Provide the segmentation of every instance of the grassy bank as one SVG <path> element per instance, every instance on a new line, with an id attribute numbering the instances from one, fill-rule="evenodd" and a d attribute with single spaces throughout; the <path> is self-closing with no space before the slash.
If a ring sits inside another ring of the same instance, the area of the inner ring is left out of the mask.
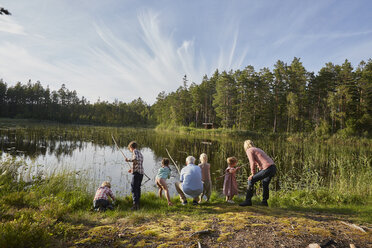
<path id="1" fill-rule="evenodd" d="M 192 135 L 204 137 L 212 137 L 216 136 L 227 137 L 249 137 L 250 139 L 267 138 L 271 138 L 284 137 L 290 140 L 315 140 L 323 141 L 327 140 L 331 142 L 341 142 L 345 140 L 351 141 L 356 140 L 361 140 L 367 141 L 371 139 L 371 136 L 353 136 L 341 131 L 334 134 L 325 133 L 321 133 L 316 130 L 312 132 L 292 133 L 280 132 L 282 133 L 274 133 L 270 130 L 271 131 L 253 131 L 241 129 L 232 129 L 222 128 L 206 129 L 202 127 L 197 128 L 195 127 L 181 126 L 160 124 L 156 126 L 155 130 L 159 131 L 176 133 Z"/>
<path id="2" fill-rule="evenodd" d="M 153 193 L 145 193 L 142 198 L 142 209 L 137 212 L 130 211 L 131 203 L 130 196 L 119 198 L 116 203 L 115 210 L 102 213 L 92 211 L 91 207 L 93 195 L 87 191 L 84 185 L 84 179 L 78 178 L 73 173 L 53 176 L 49 178 L 35 177 L 28 183 L 19 178 L 20 168 L 28 165 L 12 160 L 3 161 L 0 168 L 0 247 L 63 247 L 72 246 L 95 247 L 99 246 L 124 247 L 136 246 L 160 247 L 173 246 L 177 244 L 186 247 L 194 244 L 200 239 L 190 236 L 196 232 L 206 230 L 211 233 L 203 242 L 215 244 L 234 241 L 233 237 L 238 237 L 240 232 L 245 233 L 248 229 L 258 231 L 262 228 L 272 228 L 286 239 L 296 234 L 307 231 L 324 239 L 323 231 L 328 238 L 338 236 L 327 231 L 327 225 L 318 218 L 323 218 L 327 221 L 341 220 L 369 226 L 372 222 L 372 211 L 371 196 L 334 193 L 326 190 L 283 192 L 285 191 L 272 192 L 272 196 L 269 202 L 271 208 L 264 208 L 256 206 L 245 208 L 225 203 L 223 197 L 216 192 L 212 194 L 211 202 L 202 204 L 196 207 L 191 205 L 182 206 L 176 197 L 173 198 L 174 206 L 168 208 L 165 199 L 160 199 Z M 361 243 L 369 241 L 368 236 L 361 236 L 357 238 Z M 254 205 L 260 200 L 255 196 Z M 240 202 L 242 198 L 237 197 L 235 201 Z M 300 242 L 311 242 L 307 238 Z"/>
<path id="3" fill-rule="evenodd" d="M 232 136 L 230 137 L 239 136 L 245 136 L 255 138 L 262 137 L 261 133 L 245 130 L 220 128 L 210 129 L 199 128 L 183 126 L 165 125 L 160 125 L 156 126 L 155 130 L 165 132 L 171 132 L 175 133 L 192 135 L 199 136 L 209 136 L 207 137 L 216 136 L 220 136 L 225 137 Z M 268 134 L 271 135 L 275 136 L 275 134 Z"/>

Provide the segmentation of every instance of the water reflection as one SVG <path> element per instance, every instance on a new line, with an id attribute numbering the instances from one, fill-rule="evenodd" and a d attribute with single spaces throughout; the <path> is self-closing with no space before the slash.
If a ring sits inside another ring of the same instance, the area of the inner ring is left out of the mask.
<path id="1" fill-rule="evenodd" d="M 248 160 L 243 149 L 243 142 L 247 137 L 222 138 L 202 137 L 157 132 L 151 129 L 116 128 L 89 126 L 43 125 L 36 124 L 19 127 L 9 127 L 0 125 L 0 149 L 3 157 L 7 154 L 24 159 L 34 165 L 26 174 L 30 176 L 42 172 L 48 175 L 64 171 L 76 171 L 85 177 L 89 179 L 92 192 L 103 180 L 111 180 L 115 192 L 120 195 L 130 194 L 130 182 L 131 178 L 127 171 L 128 167 L 121 154 L 116 148 L 110 135 L 114 135 L 119 146 L 127 156 L 132 156 L 125 146 L 132 140 L 136 140 L 144 157 L 144 163 L 145 173 L 152 179 L 141 188 L 145 191 L 156 191 L 154 180 L 162 157 L 168 157 L 166 147 L 178 165 L 184 166 L 186 156 L 192 155 L 198 160 L 201 153 L 207 153 L 211 167 L 213 189 L 221 191 L 223 183 L 223 178 L 219 178 L 223 173 L 226 167 L 226 158 L 233 155 L 239 159 L 239 164 L 246 164 Z M 362 164 L 362 159 L 371 157 L 371 149 L 360 144 L 352 147 L 323 144 L 314 145 L 313 143 L 300 140 L 290 141 L 281 138 L 255 137 L 255 143 L 273 158 L 278 168 L 277 176 L 273 178 L 272 185 L 273 189 L 288 188 L 310 188 L 316 178 L 320 178 L 322 185 L 326 186 L 330 184 L 340 170 L 342 164 L 337 162 L 342 159 L 346 160 L 344 171 L 352 171 Z M 246 165 L 237 176 L 240 193 L 245 190 L 249 170 Z M 167 182 L 172 185 L 178 178 L 176 167 L 172 167 L 172 178 Z M 171 194 L 175 194 L 175 188 L 170 186 Z"/>

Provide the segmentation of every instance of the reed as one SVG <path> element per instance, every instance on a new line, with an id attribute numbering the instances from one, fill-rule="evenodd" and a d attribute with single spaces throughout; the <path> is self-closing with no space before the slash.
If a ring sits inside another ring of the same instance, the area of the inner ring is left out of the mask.
<path id="1" fill-rule="evenodd" d="M 158 198 L 155 193 L 149 192 L 142 195 L 141 202 L 142 208 L 136 212 L 129 211 L 133 201 L 130 196 L 121 197 L 117 199 L 115 209 L 104 213 L 98 213 L 91 210 L 93 194 L 88 191 L 89 186 L 81 178 L 72 172 L 53 175 L 46 178 L 42 176 L 35 177 L 30 181 L 24 181 L 21 168 L 27 166 L 24 161 L 11 158 L 1 161 L 0 172 L 0 180 L 1 184 L 0 191 L 0 247 L 44 247 L 51 246 L 64 247 L 72 244 L 70 240 L 79 240 L 83 231 L 95 226 L 98 220 L 103 218 L 110 223 L 122 218 L 134 225 L 146 224 L 150 220 L 165 218 L 170 214 L 182 217 L 189 216 L 202 219 L 209 218 L 218 211 L 227 211 L 231 206 L 224 202 L 223 196 L 217 191 L 213 192 L 209 203 L 204 203 L 197 207 L 190 205 L 182 206 L 177 196 L 171 198 L 175 206 L 168 206 L 165 199 Z M 358 184 L 353 177 L 350 181 L 361 187 L 360 190 L 344 192 L 332 191 L 327 188 L 317 187 L 301 189 L 305 184 L 299 184 L 299 189 L 272 191 L 269 203 L 272 207 L 283 208 L 302 211 L 322 211 L 332 213 L 343 213 L 355 218 L 359 221 L 371 223 L 371 196 L 359 195 L 369 189 L 365 184 Z M 341 178 L 345 180 L 343 172 L 336 175 L 335 180 Z M 253 197 L 254 205 L 260 201 L 259 197 Z M 235 197 L 237 202 L 243 201 L 243 197 Z M 341 183 L 350 183 L 349 180 Z M 313 177 L 310 173 L 309 178 Z"/>

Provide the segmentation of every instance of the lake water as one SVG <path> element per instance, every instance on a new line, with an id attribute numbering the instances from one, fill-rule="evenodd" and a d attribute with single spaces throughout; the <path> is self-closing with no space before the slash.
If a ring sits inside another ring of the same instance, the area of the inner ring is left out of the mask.
<path id="1" fill-rule="evenodd" d="M 142 191 L 156 191 L 154 180 L 163 157 L 168 157 L 166 147 L 179 166 L 184 167 L 186 156 L 191 155 L 198 160 L 201 153 L 205 152 L 208 156 L 211 167 L 213 189 L 222 192 L 223 178 L 220 178 L 226 167 L 226 158 L 233 155 L 239 159 L 239 164 L 247 164 L 248 160 L 243 149 L 243 141 L 248 138 L 255 141 L 256 145 L 266 151 L 274 160 L 278 168 L 277 176 L 273 180 L 271 186 L 273 190 L 282 189 L 312 188 L 314 186 L 333 186 L 340 176 L 341 171 L 351 172 L 361 164 L 370 168 L 371 148 L 368 144 L 359 144 L 352 146 L 337 146 L 333 144 L 314 144 L 300 140 L 291 140 L 279 138 L 257 137 L 244 136 L 231 138 L 223 137 L 216 138 L 205 135 L 200 137 L 162 132 L 158 132 L 152 129 L 143 129 L 47 124 L 13 124 L 8 122 L 0 125 L 0 144 L 1 158 L 4 159 L 8 156 L 13 156 L 26 161 L 29 166 L 23 171 L 23 177 L 27 180 L 31 180 L 33 175 L 48 175 L 65 172 L 75 172 L 77 177 L 88 183 L 89 190 L 94 191 L 105 180 L 111 181 L 114 192 L 122 196 L 130 194 L 130 186 L 131 176 L 128 172 L 129 165 L 125 162 L 121 153 L 115 146 L 110 135 L 115 137 L 120 148 L 128 158 L 132 155 L 126 147 L 130 141 L 136 140 L 144 157 L 144 169 L 150 180 L 144 177 Z M 239 187 L 241 194 L 245 191 L 249 169 L 246 165 L 237 175 Z M 179 176 L 176 168 L 171 164 L 172 176 L 167 180 L 172 196 L 176 193 L 173 184 L 177 181 Z"/>

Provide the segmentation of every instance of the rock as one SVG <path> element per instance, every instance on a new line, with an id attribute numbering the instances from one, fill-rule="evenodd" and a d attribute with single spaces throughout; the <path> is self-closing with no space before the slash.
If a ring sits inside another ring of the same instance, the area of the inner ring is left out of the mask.
<path id="1" fill-rule="evenodd" d="M 342 221 L 341 222 L 341 223 L 348 226 L 352 228 L 360 231 L 366 233 L 366 231 L 362 228 L 354 224 L 349 223 Z"/>
<path id="2" fill-rule="evenodd" d="M 321 246 L 320 245 L 316 243 L 311 243 L 313 244 L 310 244 L 306 247 L 309 248 L 321 248 Z"/>

